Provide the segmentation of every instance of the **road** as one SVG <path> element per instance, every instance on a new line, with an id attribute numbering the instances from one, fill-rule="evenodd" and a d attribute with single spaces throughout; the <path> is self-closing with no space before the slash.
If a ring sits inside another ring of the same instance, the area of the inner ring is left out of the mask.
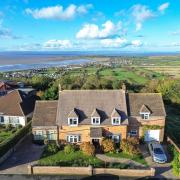
<path id="1" fill-rule="evenodd" d="M 36 145 L 32 143 L 31 136 L 29 136 L 25 139 L 24 139 L 18 147 L 16 151 L 2 164 L 0 166 L 0 174 L 27 174 L 28 172 L 27 165 L 36 161 L 40 158 L 41 155 L 43 150 L 43 146 Z"/>

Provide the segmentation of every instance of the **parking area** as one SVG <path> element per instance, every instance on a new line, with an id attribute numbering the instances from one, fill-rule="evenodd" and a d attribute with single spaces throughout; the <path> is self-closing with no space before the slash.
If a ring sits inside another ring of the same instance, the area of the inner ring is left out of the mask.
<path id="1" fill-rule="evenodd" d="M 29 163 L 33 163 L 37 161 L 40 157 L 43 151 L 44 146 L 40 146 L 32 143 L 31 136 L 29 136 L 25 139 L 24 139 L 18 147 L 16 151 L 12 153 L 12 154 L 4 163 L 0 165 L 0 174 L 27 174 L 28 172 L 27 166 Z"/>
<path id="2" fill-rule="evenodd" d="M 156 170 L 156 174 L 155 178 L 161 178 L 172 179 L 176 179 L 178 178 L 174 176 L 172 172 L 171 162 L 171 158 L 167 150 L 167 146 L 165 145 L 163 145 L 163 147 L 167 156 L 168 160 L 168 162 L 163 164 L 159 164 L 154 162 L 153 160 L 152 162 L 152 158 L 149 152 L 147 145 L 143 145 L 140 147 L 144 157 L 147 162 L 149 166 L 154 167 Z"/>

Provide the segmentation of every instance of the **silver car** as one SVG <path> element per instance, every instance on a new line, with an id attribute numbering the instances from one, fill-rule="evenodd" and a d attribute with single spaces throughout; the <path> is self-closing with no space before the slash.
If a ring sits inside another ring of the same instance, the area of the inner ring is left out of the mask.
<path id="1" fill-rule="evenodd" d="M 153 141 L 151 142 L 149 142 L 148 147 L 151 155 L 154 162 L 160 163 L 164 163 L 167 162 L 167 157 L 162 146 L 159 142 Z"/>

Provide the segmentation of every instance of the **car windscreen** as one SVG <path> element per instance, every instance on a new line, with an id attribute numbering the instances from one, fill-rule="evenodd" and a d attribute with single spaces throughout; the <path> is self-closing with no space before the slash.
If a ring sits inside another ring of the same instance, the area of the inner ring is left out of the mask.
<path id="1" fill-rule="evenodd" d="M 162 150 L 163 149 L 158 148 L 154 148 L 154 153 L 157 154 L 164 154 Z"/>

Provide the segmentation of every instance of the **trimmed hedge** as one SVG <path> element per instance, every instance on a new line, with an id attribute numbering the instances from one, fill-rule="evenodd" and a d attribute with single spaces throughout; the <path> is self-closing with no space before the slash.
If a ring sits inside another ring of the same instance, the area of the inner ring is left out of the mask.
<path id="1" fill-rule="evenodd" d="M 0 157 L 1 157 L 6 153 L 18 143 L 20 139 L 21 139 L 27 134 L 31 131 L 31 123 L 30 121 L 27 125 L 17 131 L 11 136 L 5 140 L 1 143 L 0 144 Z"/>

